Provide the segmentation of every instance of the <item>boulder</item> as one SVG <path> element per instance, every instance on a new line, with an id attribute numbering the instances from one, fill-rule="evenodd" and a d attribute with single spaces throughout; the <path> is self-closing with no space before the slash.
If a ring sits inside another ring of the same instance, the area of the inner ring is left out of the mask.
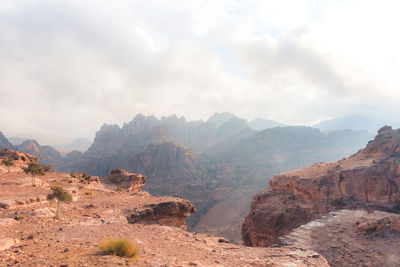
<path id="1" fill-rule="evenodd" d="M 110 188 L 115 189 L 119 188 L 130 191 L 140 191 L 143 187 L 145 185 L 146 179 L 144 175 L 140 174 L 133 173 L 129 173 L 125 171 L 120 169 L 116 169 L 116 170 L 111 171 L 110 175 L 100 178 L 101 183 Z"/>

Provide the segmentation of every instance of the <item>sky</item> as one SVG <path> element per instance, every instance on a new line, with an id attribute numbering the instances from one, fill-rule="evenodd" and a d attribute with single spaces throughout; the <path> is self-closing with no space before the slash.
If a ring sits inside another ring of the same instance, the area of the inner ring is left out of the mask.
<path id="1" fill-rule="evenodd" d="M 339 0 L 222 1 L 152 0 L 131 1 L 117 0 L 60 0 L 54 1 L 2 0 L 0 7 L 0 129 L 6 136 L 29 137 L 46 144 L 69 141 L 79 137 L 92 138 L 103 123 L 121 123 L 129 121 L 138 113 L 159 117 L 175 114 L 191 120 L 206 119 L 215 112 L 227 111 L 248 119 L 260 117 L 294 125 L 311 125 L 321 120 L 354 114 L 392 118 L 399 117 L 400 37 L 398 33 L 400 22 L 399 1 Z"/>

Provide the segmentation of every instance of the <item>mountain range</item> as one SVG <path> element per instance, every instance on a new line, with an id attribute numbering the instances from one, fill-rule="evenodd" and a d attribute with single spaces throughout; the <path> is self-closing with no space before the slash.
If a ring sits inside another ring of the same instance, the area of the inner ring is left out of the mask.
<path id="1" fill-rule="evenodd" d="M 147 178 L 146 190 L 155 195 L 172 195 L 177 194 L 192 201 L 198 210 L 197 214 L 189 219 L 188 228 L 195 231 L 206 232 L 228 237 L 233 241 L 240 242 L 240 228 L 244 218 L 247 214 L 253 195 L 267 186 L 269 180 L 278 173 L 307 166 L 316 162 L 337 160 L 349 155 L 365 145 L 373 136 L 365 131 L 342 130 L 325 133 L 315 128 L 300 126 L 278 126 L 282 124 L 260 119 L 249 122 L 230 113 L 216 113 L 206 121 L 187 121 L 184 117 L 171 116 L 158 119 L 153 116 L 138 115 L 131 121 L 122 126 L 106 124 L 99 129 L 92 145 L 84 152 L 73 151 L 63 157 L 54 149 L 48 146 L 42 146 L 31 139 L 17 146 L 18 150 L 38 156 L 42 163 L 51 165 L 64 172 L 85 172 L 95 175 L 106 176 L 114 169 L 124 169 L 130 172 L 143 173 Z M 258 130 L 271 124 L 276 127 Z M 0 144 L 8 144 L 0 138 Z"/>

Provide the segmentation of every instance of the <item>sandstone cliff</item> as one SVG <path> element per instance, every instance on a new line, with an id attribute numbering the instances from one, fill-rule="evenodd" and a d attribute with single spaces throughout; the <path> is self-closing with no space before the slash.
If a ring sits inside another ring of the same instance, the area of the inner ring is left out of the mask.
<path id="1" fill-rule="evenodd" d="M 315 219 L 326 213 L 343 208 L 360 208 L 385 210 L 392 212 L 400 212 L 400 130 L 394 130 L 390 127 L 386 126 L 380 129 L 374 140 L 368 143 L 367 147 L 349 157 L 333 163 L 319 163 L 305 169 L 283 173 L 274 177 L 270 182 L 270 188 L 261 192 L 255 196 L 249 213 L 242 227 L 242 236 L 245 243 L 251 246 L 267 246 L 277 242 L 279 237 L 286 234 L 291 230 Z"/>

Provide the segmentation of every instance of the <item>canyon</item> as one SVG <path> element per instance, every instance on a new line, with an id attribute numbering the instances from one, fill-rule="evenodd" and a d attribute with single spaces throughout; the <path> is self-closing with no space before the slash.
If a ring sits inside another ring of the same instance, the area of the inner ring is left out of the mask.
<path id="1" fill-rule="evenodd" d="M 206 121 L 188 121 L 182 117 L 172 116 L 159 119 L 152 116 L 137 115 L 134 119 L 121 127 L 117 125 L 103 125 L 97 133 L 93 143 L 86 152 L 73 151 L 63 157 L 48 146 L 43 146 L 30 139 L 17 146 L 18 150 L 37 156 L 43 164 L 51 165 L 61 172 L 82 172 L 105 177 L 114 169 L 121 169 L 134 173 L 143 173 L 147 179 L 145 189 L 154 195 L 179 195 L 193 202 L 198 212 L 187 221 L 188 230 L 224 236 L 237 244 L 241 242 L 241 225 L 249 209 L 253 196 L 268 184 L 269 180 L 278 173 L 308 166 L 316 162 L 337 160 L 349 155 L 365 145 L 372 137 L 369 133 L 362 131 L 341 130 L 329 133 L 324 133 L 317 129 L 303 126 L 284 126 L 276 122 L 260 119 L 248 122 L 229 113 L 216 113 Z M 275 128 L 260 129 L 271 126 Z"/>

